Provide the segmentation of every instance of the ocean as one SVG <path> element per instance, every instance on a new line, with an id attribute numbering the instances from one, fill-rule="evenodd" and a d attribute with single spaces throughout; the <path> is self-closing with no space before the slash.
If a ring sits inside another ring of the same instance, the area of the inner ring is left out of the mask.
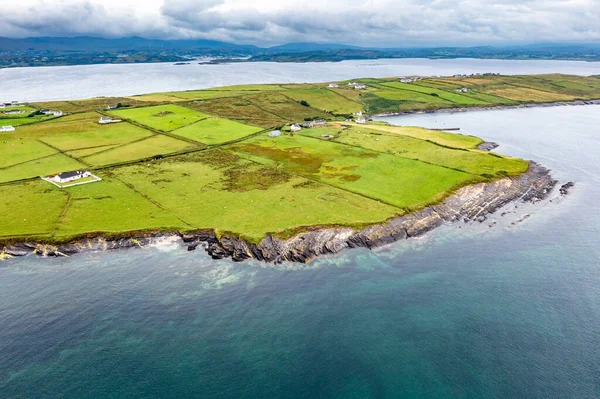
<path id="1" fill-rule="evenodd" d="M 554 193 L 548 201 L 533 205 L 515 205 L 481 223 L 459 223 L 441 227 L 420 238 L 400 242 L 375 250 L 355 249 L 308 263 L 273 265 L 256 262 L 234 263 L 228 260 L 211 260 L 201 249 L 189 253 L 179 243 L 168 240 L 148 248 L 76 255 L 69 258 L 42 258 L 31 256 L 0 263 L 0 398 L 546 398 L 600 398 L 600 190 L 600 105 L 399 116 L 385 119 L 394 124 L 461 128 L 461 132 L 501 143 L 497 152 L 535 160 L 550 168 L 561 183 L 572 180 L 576 185 L 566 198 Z"/>

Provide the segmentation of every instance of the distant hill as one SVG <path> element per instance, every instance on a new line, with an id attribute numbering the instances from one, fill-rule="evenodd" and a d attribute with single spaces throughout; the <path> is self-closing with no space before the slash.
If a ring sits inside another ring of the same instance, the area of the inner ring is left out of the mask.
<path id="1" fill-rule="evenodd" d="M 297 42 L 264 48 L 252 45 L 243 45 L 213 40 L 168 40 L 148 39 L 140 37 L 118 38 L 82 37 L 41 37 L 18 39 L 0 37 L 0 68 L 7 67 L 101 64 L 127 63 L 170 62 L 189 61 L 193 58 L 207 56 L 216 58 L 215 62 L 232 61 L 317 62 L 359 59 L 398 58 L 480 58 L 503 59 L 550 59 L 600 61 L 600 43 L 578 44 L 557 44 L 547 43 L 515 46 L 439 47 L 410 47 L 392 48 L 360 47 L 346 44 Z"/>

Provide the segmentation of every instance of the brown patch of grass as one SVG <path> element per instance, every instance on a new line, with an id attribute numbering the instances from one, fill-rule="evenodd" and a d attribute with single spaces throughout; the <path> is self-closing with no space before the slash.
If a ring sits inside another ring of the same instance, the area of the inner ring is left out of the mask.
<path id="1" fill-rule="evenodd" d="M 265 166 L 252 170 L 243 170 L 235 168 L 231 168 L 224 172 L 226 177 L 223 181 L 223 188 L 228 191 L 235 192 L 243 192 L 253 190 L 266 190 L 275 185 L 285 183 L 290 180 L 291 176 L 287 173 L 272 166 Z"/>

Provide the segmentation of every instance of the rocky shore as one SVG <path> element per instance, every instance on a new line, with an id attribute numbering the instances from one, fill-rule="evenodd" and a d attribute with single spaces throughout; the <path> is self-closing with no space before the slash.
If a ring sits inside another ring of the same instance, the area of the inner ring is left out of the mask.
<path id="1" fill-rule="evenodd" d="M 500 110 L 511 109 L 534 108 L 546 107 L 565 106 L 599 105 L 600 105 L 600 99 L 595 100 L 585 100 L 568 101 L 545 103 L 535 103 L 514 105 L 498 106 L 484 106 L 462 107 L 449 108 L 426 110 L 400 111 L 396 112 L 391 112 L 372 114 L 368 116 L 370 118 L 405 115 L 418 114 L 441 113 L 452 113 L 472 111 L 479 111 Z"/>
<path id="2" fill-rule="evenodd" d="M 25 242 L 11 244 L 0 247 L 0 258 L 36 254 L 42 256 L 66 256 L 87 251 L 101 251 L 136 247 L 149 245 L 167 237 L 180 237 L 190 251 L 202 246 L 214 259 L 229 258 L 235 261 L 242 261 L 252 259 L 275 263 L 287 261 L 296 262 L 306 262 L 321 255 L 337 253 L 347 248 L 363 247 L 374 248 L 404 239 L 421 235 L 445 223 L 464 221 L 484 222 L 489 215 L 512 201 L 537 202 L 547 197 L 557 183 L 546 168 L 532 162 L 528 172 L 515 177 L 503 177 L 488 183 L 481 183 L 463 187 L 439 204 L 359 230 L 348 228 L 315 228 L 286 239 L 268 236 L 259 243 L 250 243 L 240 238 L 229 236 L 218 237 L 210 230 L 181 233 L 175 232 L 167 233 L 163 232 L 149 233 L 132 238 L 108 239 L 101 237 L 85 239 L 70 243 L 53 245 Z M 561 186 L 560 193 L 564 196 L 572 186 L 572 182 Z"/>

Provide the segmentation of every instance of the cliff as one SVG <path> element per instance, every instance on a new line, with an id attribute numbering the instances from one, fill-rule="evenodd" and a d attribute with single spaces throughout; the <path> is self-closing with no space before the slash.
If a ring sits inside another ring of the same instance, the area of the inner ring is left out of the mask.
<path id="1" fill-rule="evenodd" d="M 550 175 L 547 169 L 532 162 L 529 171 L 516 177 L 504 177 L 488 183 L 481 183 L 463 187 L 439 204 L 359 230 L 348 228 L 315 228 L 286 239 L 268 236 L 259 243 L 250 243 L 240 238 L 229 236 L 218 237 L 210 230 L 181 233 L 168 233 L 160 232 L 144 234 L 134 238 L 107 239 L 100 237 L 85 239 L 65 244 L 49 245 L 27 242 L 6 245 L 0 250 L 1 257 L 22 256 L 33 253 L 43 256 L 66 256 L 85 251 L 99 251 L 148 245 L 165 236 L 179 236 L 191 251 L 201 246 L 215 259 L 230 257 L 233 261 L 242 261 L 252 259 L 276 263 L 287 261 L 296 262 L 306 262 L 320 255 L 337 253 L 347 248 L 363 247 L 372 248 L 388 244 L 392 242 L 421 235 L 445 223 L 461 221 L 484 221 L 488 215 L 513 201 L 535 202 L 546 198 L 557 182 Z M 573 183 L 566 183 L 561 190 L 561 194 L 565 194 Z"/>

